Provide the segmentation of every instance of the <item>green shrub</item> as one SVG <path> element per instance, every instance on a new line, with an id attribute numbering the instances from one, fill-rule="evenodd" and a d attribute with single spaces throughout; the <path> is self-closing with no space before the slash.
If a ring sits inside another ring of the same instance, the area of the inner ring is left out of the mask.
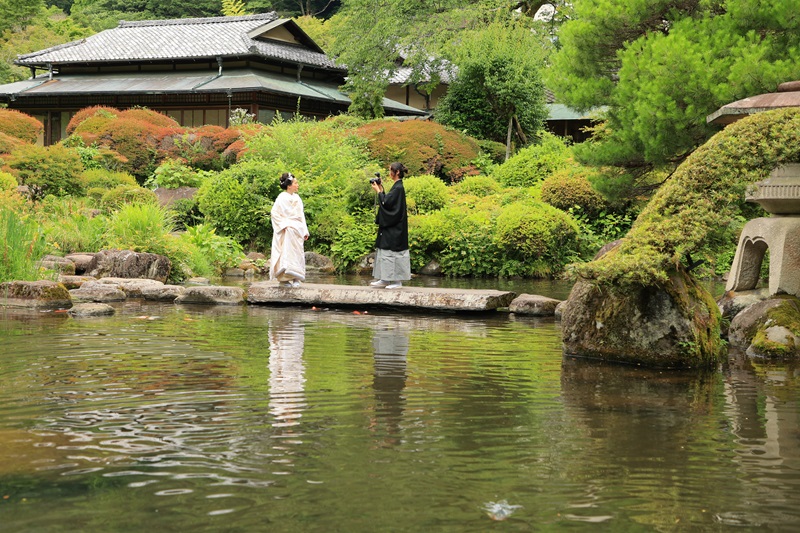
<path id="1" fill-rule="evenodd" d="M 119 171 L 112 171 L 102 168 L 92 168 L 81 173 L 80 178 L 84 188 L 88 191 L 93 188 L 110 189 L 119 185 L 138 186 L 135 178 L 130 173 Z"/>
<path id="2" fill-rule="evenodd" d="M 199 187 L 202 183 L 205 174 L 198 171 L 180 161 L 172 159 L 167 159 L 160 164 L 154 171 L 152 175 L 146 180 L 144 186 L 151 189 L 161 188 L 174 189 L 181 187 Z"/>
<path id="3" fill-rule="evenodd" d="M 374 251 L 377 229 L 374 223 L 374 212 L 366 210 L 358 213 L 354 216 L 348 216 L 343 219 L 336 228 L 336 234 L 331 247 L 331 256 L 337 271 L 343 272 L 348 270 L 366 255 Z"/>
<path id="4" fill-rule="evenodd" d="M 578 227 L 574 220 L 567 214 L 546 204 L 535 202 L 525 203 L 519 202 L 505 207 L 496 220 L 495 241 L 511 259 L 516 259 L 522 262 L 521 268 L 525 271 L 517 273 L 539 277 L 550 275 L 561 270 L 568 262 L 574 259 L 577 247 Z"/>
<path id="5" fill-rule="evenodd" d="M 557 208 L 566 211 L 576 207 L 590 217 L 605 209 L 605 202 L 603 198 L 592 186 L 583 173 L 576 169 L 563 169 L 547 177 L 541 182 L 541 200 Z"/>
<path id="6" fill-rule="evenodd" d="M 190 198 L 181 198 L 176 200 L 168 206 L 175 224 L 176 230 L 181 231 L 197 225 L 203 222 L 204 218 L 197 201 L 196 197 Z"/>
<path id="7" fill-rule="evenodd" d="M 363 188 L 376 168 L 370 161 L 363 140 L 348 129 L 350 121 L 330 120 L 315 122 L 299 120 L 285 122 L 278 121 L 247 140 L 247 148 L 240 163 L 228 170 L 245 165 L 258 165 L 268 171 L 260 171 L 254 178 L 264 192 L 267 211 L 280 190 L 278 186 L 280 175 L 288 170 L 298 177 L 300 184 L 299 193 L 304 203 L 305 213 L 311 236 L 308 246 L 321 250 L 331 245 L 331 239 L 335 236 L 336 226 L 329 226 L 328 221 L 337 220 L 332 212 L 353 213 L 374 203 L 374 193 L 369 196 L 370 189 Z"/>
<path id="8" fill-rule="evenodd" d="M 266 189 L 254 179 L 264 179 L 250 175 L 248 171 L 252 170 L 252 165 L 241 167 L 236 165 L 206 180 L 199 189 L 196 196 L 199 208 L 207 220 L 223 235 L 227 236 L 244 245 L 266 247 L 271 238 L 271 224 L 268 216 L 274 200 L 266 196 Z"/>
<path id="9" fill-rule="evenodd" d="M 499 142 L 488 140 L 478 140 L 477 142 L 480 149 L 481 153 L 486 155 L 493 163 L 500 164 L 505 161 L 506 148 L 505 144 Z"/>
<path id="10" fill-rule="evenodd" d="M 15 190 L 18 186 L 18 182 L 13 175 L 7 172 L 0 171 L 0 190 L 5 191 Z"/>
<path id="11" fill-rule="evenodd" d="M 453 186 L 454 190 L 457 194 L 462 194 L 473 195 L 479 197 L 484 197 L 498 193 L 501 188 L 495 179 L 489 176 L 469 176 L 459 183 Z"/>
<path id="12" fill-rule="evenodd" d="M 539 143 L 522 149 L 507 161 L 495 169 L 493 176 L 499 183 L 507 186 L 522 187 L 530 186 L 540 181 L 554 172 L 566 166 L 571 153 L 570 149 L 560 137 L 544 132 Z"/>
<path id="13" fill-rule="evenodd" d="M 99 251 L 102 247 L 105 239 L 104 234 L 108 219 L 94 209 L 89 199 L 71 197 L 57 198 L 49 195 L 36 206 L 36 217 L 44 232 L 49 250 L 54 253 L 63 254 L 81 252 L 92 252 Z"/>
<path id="14" fill-rule="evenodd" d="M 119 185 L 103 193 L 100 199 L 101 206 L 108 211 L 112 211 L 118 209 L 124 205 L 133 204 L 157 204 L 158 200 L 154 192 L 137 185 Z"/>
<path id="15" fill-rule="evenodd" d="M 79 195 L 83 194 L 83 189 L 80 179 L 80 174 L 83 170 L 79 156 L 72 150 L 59 145 L 44 147 L 33 145 L 23 145 L 8 157 L 7 163 L 12 172 L 20 183 L 29 187 L 32 197 L 37 200 L 49 194 L 56 196 Z"/>
<path id="16" fill-rule="evenodd" d="M 36 264 L 45 254 L 45 241 L 35 222 L 30 220 L 11 209 L 1 208 L 0 213 L 0 263 L 0 282 L 20 280 L 34 281 L 41 277 Z"/>
<path id="17" fill-rule="evenodd" d="M 438 261 L 444 274 L 450 276 L 492 276 L 500 274 L 502 263 L 502 256 L 499 249 L 492 240 L 493 214 L 492 210 L 474 209 L 468 207 L 459 206 L 447 208 L 424 215 L 410 216 L 409 221 L 409 241 L 413 271 L 417 271 L 432 260 Z"/>
<path id="18" fill-rule="evenodd" d="M 403 184 L 407 195 L 408 211 L 411 214 L 421 214 L 426 213 L 440 209 L 447 205 L 449 198 L 448 188 L 440 179 L 430 175 L 422 175 L 420 176 L 413 176 L 403 180 Z"/>
<path id="19" fill-rule="evenodd" d="M 225 268 L 237 266 L 244 257 L 241 245 L 237 242 L 230 238 L 216 234 L 215 228 L 208 225 L 199 224 L 195 226 L 187 228 L 187 231 L 181 235 L 182 239 L 193 244 L 200 253 L 211 266 L 217 274 L 221 273 Z"/>

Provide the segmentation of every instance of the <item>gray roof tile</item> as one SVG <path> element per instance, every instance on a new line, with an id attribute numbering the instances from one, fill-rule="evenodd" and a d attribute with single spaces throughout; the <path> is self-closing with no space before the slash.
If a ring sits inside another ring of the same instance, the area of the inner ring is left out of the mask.
<path id="1" fill-rule="evenodd" d="M 237 57 L 253 55 L 327 68 L 338 68 L 333 61 L 324 54 L 306 47 L 278 41 L 270 41 L 250 38 L 247 33 L 279 19 L 277 13 L 270 13 L 237 17 L 216 17 L 206 18 L 121 22 L 117 28 L 109 29 L 81 40 L 19 56 L 16 63 L 22 65 L 41 66 L 74 63 L 99 63 L 121 61 L 151 61 L 181 59 L 197 59 L 221 57 Z"/>

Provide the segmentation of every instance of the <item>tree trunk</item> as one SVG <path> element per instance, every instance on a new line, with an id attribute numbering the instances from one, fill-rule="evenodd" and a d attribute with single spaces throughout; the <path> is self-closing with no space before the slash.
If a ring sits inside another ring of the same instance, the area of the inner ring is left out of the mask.
<path id="1" fill-rule="evenodd" d="M 517 134 L 520 138 L 521 141 L 523 145 L 527 145 L 528 143 L 527 138 L 523 131 L 518 119 L 514 114 L 512 118 L 514 122 L 516 128 Z"/>
<path id="2" fill-rule="evenodd" d="M 506 152 L 505 157 L 505 162 L 510 158 L 511 146 L 512 130 L 513 126 L 514 116 L 512 115 L 509 120 L 507 132 Z"/>

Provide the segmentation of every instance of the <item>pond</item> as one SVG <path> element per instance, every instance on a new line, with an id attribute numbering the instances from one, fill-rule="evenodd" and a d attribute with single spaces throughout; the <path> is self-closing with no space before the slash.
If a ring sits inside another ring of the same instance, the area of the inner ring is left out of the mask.
<path id="1" fill-rule="evenodd" d="M 256 307 L 193 307 L 131 301 L 117 304 L 114 317 L 72 319 L 62 313 L 0 313 L 0 530 L 16 532 L 321 531 L 329 532 L 637 531 L 788 531 L 800 523 L 800 376 L 796 365 L 752 363 L 735 354 L 719 371 L 707 373 L 664 372 L 562 357 L 559 322 L 498 313 L 473 315 Z"/>

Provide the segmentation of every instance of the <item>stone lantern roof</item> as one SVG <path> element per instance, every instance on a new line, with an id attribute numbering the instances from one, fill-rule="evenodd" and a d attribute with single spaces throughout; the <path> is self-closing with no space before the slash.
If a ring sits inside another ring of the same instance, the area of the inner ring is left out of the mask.
<path id="1" fill-rule="evenodd" d="M 776 92 L 763 94 L 745 98 L 725 105 L 706 117 L 707 123 L 726 125 L 752 114 L 779 108 L 794 107 L 800 107 L 800 81 L 789 81 L 779 85 Z"/>

